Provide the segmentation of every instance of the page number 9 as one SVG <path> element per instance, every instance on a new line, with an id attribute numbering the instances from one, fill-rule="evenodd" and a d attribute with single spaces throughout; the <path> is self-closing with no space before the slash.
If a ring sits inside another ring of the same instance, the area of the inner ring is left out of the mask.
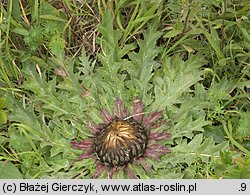
<path id="1" fill-rule="evenodd" d="M 240 191 L 246 191 L 246 183 L 241 183 L 241 187 Z"/>

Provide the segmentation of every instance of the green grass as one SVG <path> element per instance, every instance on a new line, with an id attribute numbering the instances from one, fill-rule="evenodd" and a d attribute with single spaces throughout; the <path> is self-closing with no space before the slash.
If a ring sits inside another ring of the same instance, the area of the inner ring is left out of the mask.
<path id="1" fill-rule="evenodd" d="M 146 107 L 146 112 L 162 111 L 165 118 L 169 120 L 170 125 L 168 130 L 172 135 L 170 140 L 163 142 L 164 145 L 171 147 L 171 153 L 163 156 L 159 162 L 147 158 L 147 163 L 154 166 L 154 171 L 148 172 L 136 165 L 132 170 L 142 178 L 250 178 L 250 65 L 250 5 L 248 0 L 231 1 L 227 0 L 205 1 L 164 1 L 118 0 L 108 1 L 100 0 L 83 2 L 72 0 L 66 0 L 49 3 L 45 0 L 26 1 L 11 0 L 0 2 L 0 139 L 0 178 L 90 178 L 96 168 L 92 159 L 76 160 L 82 152 L 72 148 L 69 141 L 85 139 L 91 135 L 85 124 L 91 121 L 101 123 L 100 108 L 105 108 L 110 111 L 114 108 L 114 102 L 117 97 L 121 98 L 127 107 L 131 108 L 134 97 L 139 95 Z M 118 173 L 116 178 L 126 178 L 124 174 Z M 100 177 L 107 178 L 105 173 Z"/>

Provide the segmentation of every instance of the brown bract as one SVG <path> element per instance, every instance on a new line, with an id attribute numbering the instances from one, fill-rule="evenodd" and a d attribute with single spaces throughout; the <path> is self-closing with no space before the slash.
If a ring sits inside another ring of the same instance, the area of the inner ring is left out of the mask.
<path id="1" fill-rule="evenodd" d="M 94 140 L 94 149 L 96 153 L 99 160 L 104 163 L 108 166 L 112 167 L 117 166 L 122 166 L 127 164 L 135 158 L 140 157 L 144 152 L 146 148 L 148 140 L 148 131 L 146 130 L 132 119 L 125 120 L 115 119 L 105 128 L 102 129 L 96 136 Z"/>

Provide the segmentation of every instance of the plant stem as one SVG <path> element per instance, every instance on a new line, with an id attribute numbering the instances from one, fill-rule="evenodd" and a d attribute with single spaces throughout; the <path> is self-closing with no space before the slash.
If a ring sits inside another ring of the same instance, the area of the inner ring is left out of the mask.
<path id="1" fill-rule="evenodd" d="M 233 138 L 231 132 L 230 134 L 231 130 L 229 133 L 229 130 L 226 124 L 226 122 L 223 122 L 223 127 L 225 131 L 225 132 L 227 135 L 229 139 L 232 143 L 232 144 L 238 148 L 248 156 L 250 157 L 250 151 L 245 148 Z"/>

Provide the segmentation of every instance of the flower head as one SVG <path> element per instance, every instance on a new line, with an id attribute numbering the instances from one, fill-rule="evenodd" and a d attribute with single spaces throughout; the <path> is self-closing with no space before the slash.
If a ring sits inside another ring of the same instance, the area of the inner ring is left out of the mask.
<path id="1" fill-rule="evenodd" d="M 169 139 L 170 134 L 166 132 L 154 132 L 155 129 L 166 124 L 166 121 L 161 119 L 162 117 L 162 113 L 158 112 L 147 114 L 143 112 L 144 108 L 144 105 L 137 96 L 134 101 L 132 115 L 129 115 L 128 110 L 124 108 L 122 100 L 117 99 L 115 103 L 115 108 L 112 115 L 106 110 L 102 108 L 101 113 L 103 120 L 103 124 L 98 125 L 89 122 L 88 127 L 94 136 L 84 141 L 72 141 L 71 143 L 74 148 L 84 150 L 84 153 L 78 158 L 81 159 L 92 158 L 96 160 L 97 166 L 93 177 L 98 177 L 106 168 L 109 173 L 109 176 L 112 177 L 114 173 L 123 168 L 125 168 L 129 177 L 134 178 L 136 177 L 128 168 L 128 164 L 136 162 L 137 164 L 141 164 L 145 170 L 149 170 L 150 168 L 143 159 L 149 157 L 160 161 L 160 157 L 170 151 L 168 147 L 160 144 L 157 144 L 156 141 Z"/>

